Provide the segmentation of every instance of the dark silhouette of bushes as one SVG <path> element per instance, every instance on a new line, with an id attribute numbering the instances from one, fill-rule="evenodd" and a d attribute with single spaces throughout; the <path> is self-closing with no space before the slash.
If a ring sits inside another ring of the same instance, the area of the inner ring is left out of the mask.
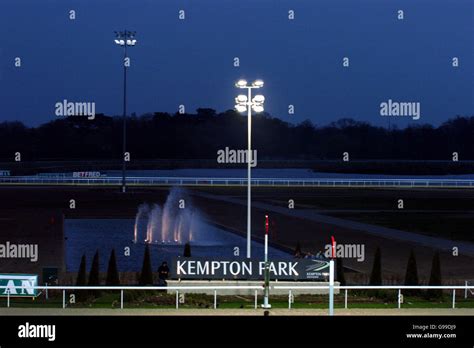
<path id="1" fill-rule="evenodd" d="M 406 273 L 405 278 L 405 285 L 410 286 L 418 286 L 419 282 L 417 266 L 416 258 L 413 250 L 411 250 L 410 253 L 407 265 Z M 420 293 L 421 292 L 417 289 L 406 289 L 405 292 L 406 295 L 419 295 Z"/>
<path id="2" fill-rule="evenodd" d="M 97 250 L 93 258 L 91 269 L 89 275 L 88 286 L 100 286 L 100 277 L 99 256 L 99 251 Z M 90 294 L 95 297 L 100 297 L 102 293 L 98 290 L 92 290 L 91 289 Z"/>
<path id="3" fill-rule="evenodd" d="M 474 160 L 474 148 L 471 143 L 474 132 L 474 117 L 455 117 L 436 127 L 426 124 L 400 129 L 393 127 L 389 129 L 350 119 L 342 119 L 325 126 L 317 126 L 308 120 L 296 125 L 272 117 L 266 113 L 253 116 L 253 145 L 259 152 L 258 159 L 330 159 L 341 160 L 342 152 L 349 151 L 351 160 L 367 159 L 451 160 L 452 152 L 458 152 L 461 160 Z M 215 110 L 202 108 L 194 114 L 171 114 L 159 112 L 128 117 L 127 122 L 128 149 L 137 160 L 162 158 L 175 159 L 195 158 L 204 159 L 215 159 L 217 150 L 227 147 L 237 149 L 246 149 L 247 118 L 231 110 L 216 114 Z M 22 152 L 22 160 L 59 159 L 107 159 L 120 158 L 122 143 L 122 118 L 98 114 L 93 121 L 82 117 L 71 117 L 55 120 L 33 128 L 27 127 L 20 122 L 0 122 L 0 159 L 11 161 L 14 152 Z"/>
<path id="4" fill-rule="evenodd" d="M 437 251 L 433 256 L 431 271 L 429 282 L 428 286 L 441 286 L 442 284 L 441 268 L 440 261 L 440 255 Z M 428 289 L 425 296 L 429 299 L 442 299 L 443 293 L 441 289 Z"/>
<path id="5" fill-rule="evenodd" d="M 117 265 L 115 251 L 113 248 L 109 260 L 107 273 L 106 284 L 108 286 L 119 286 L 120 284 L 120 280 Z"/>
<path id="6" fill-rule="evenodd" d="M 191 257 L 191 246 L 189 242 L 186 242 L 184 246 L 183 257 Z"/>
<path id="7" fill-rule="evenodd" d="M 147 244 L 145 248 L 144 257 L 141 273 L 140 274 L 139 285 L 144 286 L 149 285 L 153 285 L 153 274 L 151 262 L 151 258 L 150 254 L 149 245 Z"/>

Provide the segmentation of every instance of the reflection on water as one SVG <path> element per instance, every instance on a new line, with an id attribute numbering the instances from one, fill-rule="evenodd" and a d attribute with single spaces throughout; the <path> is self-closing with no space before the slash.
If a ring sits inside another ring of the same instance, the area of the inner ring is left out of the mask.
<path id="1" fill-rule="evenodd" d="M 64 224 L 66 240 L 66 267 L 69 272 L 77 272 L 82 255 L 86 253 L 88 268 L 96 250 L 99 250 L 101 271 L 106 272 L 107 264 L 111 250 L 115 248 L 119 271 L 140 271 L 142 266 L 145 243 L 133 243 L 133 233 L 135 225 L 135 219 L 66 219 Z M 239 248 L 241 257 L 246 255 L 246 239 L 240 236 L 223 230 L 205 223 L 199 235 L 199 239 L 191 242 L 192 257 L 234 258 L 234 248 Z M 170 262 L 174 257 L 182 256 L 184 248 L 183 244 L 150 244 L 153 270 L 156 270 L 163 260 Z M 264 249 L 261 243 L 252 242 L 252 257 L 257 258 L 263 258 Z M 277 249 L 269 248 L 269 258 L 287 258 L 291 255 Z M 130 256 L 124 256 L 126 247 L 130 248 Z"/>

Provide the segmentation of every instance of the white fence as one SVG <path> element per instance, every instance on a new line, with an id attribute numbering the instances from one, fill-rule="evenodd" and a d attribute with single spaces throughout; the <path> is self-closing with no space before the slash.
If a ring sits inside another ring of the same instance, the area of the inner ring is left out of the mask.
<path id="1" fill-rule="evenodd" d="M 353 179 L 349 178 L 345 179 L 333 178 L 295 178 L 280 179 L 272 178 L 253 178 L 251 182 L 253 186 L 298 187 L 392 187 L 419 188 L 428 187 L 451 188 L 455 187 L 466 188 L 474 188 L 474 179 L 386 179 Z M 55 177 L 33 176 L 18 176 L 0 177 L 0 185 L 63 185 L 86 186 L 118 186 L 122 185 L 122 177 L 81 178 L 77 178 L 60 176 Z M 127 177 L 126 180 L 127 185 L 134 186 L 247 186 L 247 178 L 208 178 L 204 177 L 200 178 L 184 177 Z"/>
<path id="2" fill-rule="evenodd" d="M 167 291 L 174 290 L 176 295 L 175 305 L 177 310 L 179 307 L 179 294 L 180 290 L 190 290 L 197 289 L 214 291 L 214 309 L 217 309 L 217 298 L 219 290 L 230 290 L 234 289 L 245 290 L 255 290 L 254 301 L 254 308 L 257 309 L 258 305 L 258 292 L 264 290 L 264 286 L 37 286 L 33 289 L 44 291 L 47 299 L 49 290 L 62 290 L 62 307 L 64 310 L 67 306 L 66 299 L 66 291 L 71 290 L 97 290 L 120 291 L 120 308 L 124 309 L 124 291 L 129 290 L 162 290 Z M 403 297 L 402 290 L 421 290 L 423 289 L 452 290 L 452 308 L 456 309 L 456 290 L 462 290 L 466 293 L 474 290 L 474 285 L 468 285 L 467 280 L 464 286 L 373 286 L 345 286 L 333 285 L 333 289 L 344 290 L 344 308 L 348 310 L 348 290 L 398 290 L 398 308 L 400 309 L 403 302 Z M 294 299 L 292 291 L 297 290 L 324 289 L 331 290 L 331 285 L 299 286 L 286 286 L 270 285 L 270 295 L 272 289 L 288 290 L 288 309 L 291 309 Z M 10 294 L 7 290 L 7 307 L 10 308 Z M 333 307 L 335 303 L 329 303 L 329 308 Z M 6 289 L 8 286 L 0 286 L 0 289 Z"/>
<path id="3" fill-rule="evenodd" d="M 399 310 L 403 301 L 403 297 L 402 290 L 416 290 L 429 289 L 436 290 L 434 289 L 443 290 L 452 290 L 452 309 L 456 308 L 455 306 L 456 290 L 463 290 L 467 291 L 473 289 L 474 289 L 474 285 L 470 286 L 467 283 L 463 286 L 395 286 L 336 286 L 335 284 L 334 289 L 344 290 L 345 304 L 344 308 L 347 309 L 348 307 L 348 290 L 398 290 L 398 294 L 397 301 Z M 282 286 L 273 286 L 273 288 L 278 289 L 284 289 L 289 290 L 288 303 L 288 308 L 291 309 L 292 298 L 292 290 L 297 289 L 325 289 L 329 286 L 304 286 L 300 287 Z"/>
<path id="4" fill-rule="evenodd" d="M 62 290 L 62 295 L 63 299 L 62 303 L 63 309 L 66 308 L 66 290 L 79 290 L 120 291 L 120 308 L 123 309 L 124 297 L 124 291 L 129 290 L 138 290 L 142 291 L 151 290 L 161 290 L 165 291 L 176 290 L 176 309 L 179 309 L 179 290 L 191 290 L 195 289 L 206 290 L 214 290 L 214 308 L 217 309 L 217 290 L 230 290 L 234 289 L 245 290 L 255 290 L 255 303 L 254 307 L 257 308 L 258 291 L 264 289 L 263 286 L 36 286 L 29 289 L 31 289 L 44 291 L 47 299 L 48 297 L 48 290 Z M 7 307 L 10 308 L 10 292 L 7 290 Z M 0 286 L 0 289 L 6 289 L 9 287 L 5 286 Z"/>

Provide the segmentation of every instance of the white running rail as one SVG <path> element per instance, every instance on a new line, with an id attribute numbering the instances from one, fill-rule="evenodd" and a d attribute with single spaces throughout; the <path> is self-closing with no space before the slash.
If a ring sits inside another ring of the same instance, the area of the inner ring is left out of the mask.
<path id="1" fill-rule="evenodd" d="M 66 297 L 66 291 L 71 290 L 111 290 L 120 291 L 120 308 L 124 309 L 124 290 L 172 290 L 176 291 L 176 309 L 179 309 L 179 294 L 180 290 L 191 290 L 195 289 L 206 290 L 214 290 L 214 309 L 217 309 L 217 295 L 219 290 L 254 290 L 255 297 L 254 304 L 254 308 L 257 309 L 257 302 L 258 292 L 264 290 L 264 286 L 36 286 L 32 289 L 40 290 L 44 290 L 47 296 L 48 290 L 62 290 L 62 308 L 67 308 Z M 348 296 L 348 290 L 398 290 L 398 307 L 400 310 L 403 299 L 402 290 L 413 289 L 429 289 L 452 290 L 452 308 L 456 309 L 456 290 L 464 290 L 473 293 L 474 285 L 469 285 L 466 280 L 465 285 L 453 286 L 406 286 L 402 285 L 384 286 L 347 286 L 333 285 L 334 289 L 345 290 L 345 307 L 347 310 Z M 289 310 L 294 300 L 293 292 L 296 290 L 325 289 L 330 290 L 330 285 L 318 285 L 312 286 L 308 285 L 302 286 L 297 285 L 293 286 L 285 285 L 286 286 L 270 285 L 271 289 L 289 290 L 288 299 L 288 306 Z M 7 307 L 10 307 L 10 294 L 7 290 Z M 7 286 L 0 286 L 0 289 L 7 289 Z"/>
<path id="2" fill-rule="evenodd" d="M 284 186 L 299 187 L 390 187 L 421 188 L 425 187 L 434 188 L 454 188 L 458 187 L 467 188 L 474 188 L 474 179 L 434 179 L 426 178 L 422 179 L 408 178 L 399 179 L 397 178 L 388 179 L 326 178 L 253 178 L 251 182 L 253 186 L 271 186 L 280 187 Z M 76 178 L 65 176 L 48 177 L 40 176 L 0 176 L 0 185 L 29 185 L 33 186 L 38 185 L 60 186 L 64 185 L 83 186 L 120 186 L 122 183 L 122 177 Z M 126 177 L 127 185 L 134 186 L 247 186 L 247 178 L 186 177 Z"/>

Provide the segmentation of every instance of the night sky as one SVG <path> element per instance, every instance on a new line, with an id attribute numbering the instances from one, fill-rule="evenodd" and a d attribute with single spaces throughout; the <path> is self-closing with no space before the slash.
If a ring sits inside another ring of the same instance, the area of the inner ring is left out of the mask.
<path id="1" fill-rule="evenodd" d="M 474 115 L 474 2 L 470 0 L 317 0 L 282 1 L 268 0 L 191 0 L 187 1 L 135 0 L 68 1 L 64 0 L 0 0 L 0 121 L 19 120 L 31 126 L 56 119 L 54 105 L 61 100 L 96 102 L 96 112 L 119 116 L 122 111 L 122 49 L 114 44 L 114 30 L 128 29 L 137 31 L 138 44 L 130 50 L 132 65 L 129 71 L 129 112 L 139 114 L 158 111 L 176 112 L 180 104 L 184 104 L 187 112 L 192 113 L 199 107 L 210 107 L 220 112 L 234 107 L 234 97 L 239 93 L 233 82 L 242 77 L 252 80 L 261 77 L 265 82 L 266 111 L 274 116 L 295 123 L 308 119 L 320 126 L 344 117 L 386 126 L 389 119 L 379 116 L 380 103 L 389 100 L 421 103 L 421 120 L 415 121 L 404 118 L 390 118 L 391 123 L 403 127 L 409 124 L 429 123 L 437 125 L 457 115 Z M 342 67 L 342 57 L 350 57 L 350 68 Z M 459 57 L 459 68 L 452 68 L 452 57 Z M 405 20 L 397 20 L 398 9 L 404 10 Z M 295 115 L 288 115 L 288 104 L 295 105 Z M 69 10 L 76 10 L 76 20 L 69 20 Z M 295 10 L 295 20 L 288 20 L 288 10 Z M 21 57 L 22 67 L 14 67 L 15 57 Z M 233 57 L 240 57 L 240 67 L 233 67 Z M 178 18 L 179 10 L 185 10 L 185 21 Z"/>

